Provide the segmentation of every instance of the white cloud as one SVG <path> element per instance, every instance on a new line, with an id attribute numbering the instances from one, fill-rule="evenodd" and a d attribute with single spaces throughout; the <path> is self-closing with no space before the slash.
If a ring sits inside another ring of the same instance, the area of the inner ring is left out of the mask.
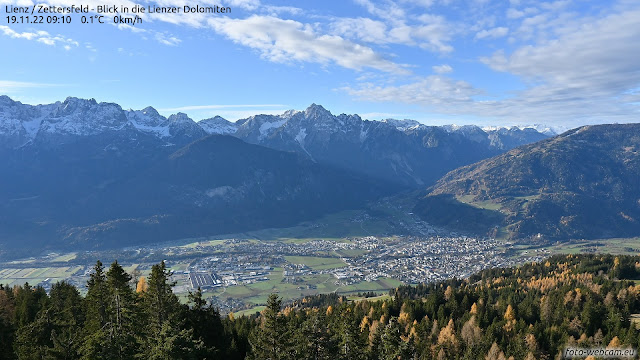
<path id="1" fill-rule="evenodd" d="M 176 46 L 182 42 L 182 40 L 174 36 L 159 32 L 155 32 L 155 39 L 159 42 L 165 45 L 172 46 Z"/>
<path id="2" fill-rule="evenodd" d="M 556 30 L 564 35 L 556 39 L 549 40 L 537 45 L 530 45 L 521 47 L 508 56 L 501 52 L 494 53 L 492 57 L 480 59 L 486 64 L 496 70 L 519 75 L 532 82 L 542 82 L 555 87 L 578 90 L 585 93 L 615 95 L 640 85 L 640 71 L 637 60 L 640 56 L 640 14 L 640 10 L 610 15 L 600 20 L 579 25 L 571 24 L 566 25 L 571 31 Z"/>
<path id="3" fill-rule="evenodd" d="M 229 109 L 235 109 L 258 108 L 268 108 L 273 107 L 286 108 L 288 105 L 278 104 L 240 104 L 236 105 L 224 104 L 215 104 L 213 105 L 193 105 L 171 108 L 167 108 L 159 109 L 159 111 L 167 111 L 174 112 L 198 110 L 206 110 Z"/>
<path id="4" fill-rule="evenodd" d="M 63 45 L 64 49 L 69 50 L 72 46 L 76 47 L 79 46 L 78 42 L 60 35 L 52 36 L 48 32 L 44 31 L 24 32 L 17 32 L 9 27 L 8 26 L 0 25 L 0 31 L 6 36 L 17 39 L 35 40 L 36 41 L 50 46 L 54 46 L 57 44 Z"/>
<path id="5" fill-rule="evenodd" d="M 640 9 L 606 15 L 598 19 L 584 17 L 573 21 L 547 23 L 549 34 L 558 34 L 550 39 L 543 38 L 535 45 L 522 45 L 509 54 L 502 50 L 494 52 L 492 56 L 481 58 L 482 62 L 497 71 L 510 73 L 521 78 L 527 88 L 516 92 L 492 94 L 485 94 L 467 82 L 456 81 L 440 76 L 417 78 L 412 82 L 404 85 L 376 85 L 369 83 L 343 88 L 347 93 L 360 100 L 424 105 L 434 111 L 445 114 L 467 114 L 524 123 L 539 122 L 573 125 L 608 122 L 637 122 L 640 114 L 640 67 L 637 60 L 640 56 Z M 561 19 L 563 15 L 559 14 L 556 19 Z M 483 95 L 481 101 L 477 95 Z"/>
<path id="6" fill-rule="evenodd" d="M 255 10 L 261 6 L 261 2 L 258 0 L 224 0 L 223 2 L 224 6 L 228 6 L 233 8 L 236 7 L 241 8 L 247 10 Z"/>
<path id="7" fill-rule="evenodd" d="M 41 83 L 25 82 L 5 80 L 0 80 L 0 93 L 13 93 L 19 91 L 23 89 L 44 88 L 60 86 L 62 85 Z"/>
<path id="8" fill-rule="evenodd" d="M 365 83 L 356 88 L 346 87 L 342 89 L 351 95 L 361 100 L 380 102 L 393 102 L 409 104 L 428 105 L 444 105 L 448 106 L 462 102 L 469 102 L 473 96 L 483 93 L 465 81 L 458 81 L 439 75 L 433 75 L 418 79 L 414 82 L 400 85 L 380 86 L 370 83 Z"/>
<path id="9" fill-rule="evenodd" d="M 483 30 L 477 33 L 476 32 L 475 39 L 495 38 L 493 39 L 503 37 L 507 35 L 509 31 L 509 29 L 505 27 L 497 27 L 487 30 Z"/>
<path id="10" fill-rule="evenodd" d="M 380 7 L 371 0 L 354 0 L 354 2 L 364 7 L 369 13 L 382 19 L 386 20 L 391 23 L 401 23 L 405 21 L 406 15 L 404 9 L 394 2 L 388 0 L 384 0 Z"/>
<path id="11" fill-rule="evenodd" d="M 519 10 L 515 8 L 511 8 L 507 9 L 506 16 L 509 19 L 516 19 L 521 18 L 527 15 L 532 15 L 537 13 L 540 11 L 536 8 L 532 7 L 528 7 L 521 10 Z"/>
<path id="12" fill-rule="evenodd" d="M 366 18 L 338 18 L 330 25 L 334 33 L 353 39 L 358 39 L 365 42 L 382 44 L 390 42 L 387 25 L 383 22 Z"/>
<path id="13" fill-rule="evenodd" d="M 526 14 L 522 11 L 518 10 L 514 8 L 509 8 L 506 13 L 507 18 L 510 19 L 515 19 L 523 17 Z"/>
<path id="14" fill-rule="evenodd" d="M 432 68 L 435 73 L 442 74 L 449 73 L 453 71 L 453 69 L 450 65 L 446 64 L 442 64 L 442 65 L 433 66 Z"/>
<path id="15" fill-rule="evenodd" d="M 336 35 L 322 35 L 316 32 L 311 25 L 302 23 L 292 20 L 285 20 L 275 17 L 254 15 L 246 19 L 217 18 L 209 20 L 209 25 L 216 31 L 226 36 L 233 41 L 249 47 L 258 50 L 264 58 L 271 61 L 283 63 L 300 62 L 312 62 L 326 65 L 333 63 L 346 68 L 358 70 L 369 68 L 391 73 L 408 74 L 406 67 L 386 59 L 369 47 L 352 42 Z"/>
<path id="16" fill-rule="evenodd" d="M 399 44 L 409 46 L 417 46 L 432 51 L 442 53 L 448 53 L 454 50 L 450 43 L 454 30 L 446 21 L 442 16 L 424 15 L 419 17 L 419 23 L 409 25 L 404 23 L 385 24 L 385 22 L 366 18 L 340 18 L 336 19 L 330 24 L 330 28 L 333 33 L 354 40 L 377 44 Z"/>
<path id="17" fill-rule="evenodd" d="M 540 2 L 539 5 L 542 8 L 546 10 L 554 11 L 558 11 L 567 6 L 572 2 L 569 0 L 557 0 L 559 1 L 547 2 Z"/>
<path id="18" fill-rule="evenodd" d="M 268 6 L 264 6 L 264 10 L 270 15 L 276 16 L 282 14 L 286 13 L 292 15 L 299 15 L 304 14 L 304 10 L 300 8 L 291 6 L 278 6 L 266 5 Z"/>

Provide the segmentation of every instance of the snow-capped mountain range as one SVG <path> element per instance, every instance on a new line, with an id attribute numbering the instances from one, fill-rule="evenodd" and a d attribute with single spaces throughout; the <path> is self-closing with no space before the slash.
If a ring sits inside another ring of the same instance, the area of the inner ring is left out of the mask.
<path id="1" fill-rule="evenodd" d="M 4 241 L 15 244 L 32 241 L 43 244 L 53 241 L 75 246 L 166 240 L 270 227 L 287 226 L 339 210 L 357 208 L 369 201 L 405 189 L 425 189 L 451 170 L 503 153 L 512 147 L 548 138 L 534 129 L 505 128 L 484 130 L 476 126 L 453 127 L 429 126 L 410 120 L 368 121 L 357 115 L 334 115 L 320 105 L 313 104 L 303 111 L 290 110 L 280 115 L 256 115 L 233 123 L 218 117 L 195 122 L 182 112 L 166 117 L 150 106 L 141 110 L 124 110 L 119 105 L 69 97 L 61 102 L 45 105 L 27 105 L 0 95 L 0 256 Z"/>
<path id="2" fill-rule="evenodd" d="M 359 115 L 334 115 L 322 106 L 313 104 L 303 111 L 290 110 L 280 115 L 257 115 L 232 123 L 218 116 L 196 122 L 181 112 L 165 118 L 151 106 L 140 110 L 124 110 L 117 104 L 69 97 L 63 101 L 45 105 L 29 105 L 14 101 L 6 96 L 0 96 L 0 148 L 17 148 L 31 144 L 51 146 L 77 141 L 82 138 L 100 137 L 107 149 L 121 150 L 134 143 L 142 141 L 150 147 L 161 146 L 167 149 L 175 149 L 211 134 L 230 135 L 251 143 L 283 151 L 295 152 L 313 161 L 359 172 L 406 186 L 422 186 L 430 184 L 450 170 L 506 151 L 514 147 L 543 139 L 549 136 L 532 128 L 482 128 L 470 125 L 427 126 L 414 120 L 387 119 L 380 121 L 363 120 Z"/>
<path id="3" fill-rule="evenodd" d="M 338 133 L 347 134 L 362 142 L 366 139 L 369 129 L 373 126 L 384 126 L 405 132 L 430 127 L 413 120 L 386 119 L 379 121 L 362 120 L 358 115 L 333 115 L 320 105 L 313 104 L 303 111 L 290 110 L 281 115 L 256 115 L 233 123 L 219 116 L 196 122 L 183 113 L 178 113 L 165 118 L 152 107 L 147 107 L 141 110 L 123 110 L 119 105 L 112 103 L 99 103 L 92 99 L 88 100 L 70 97 L 63 101 L 44 105 L 30 105 L 11 100 L 8 96 L 0 96 L 0 135 L 14 146 L 35 140 L 39 136 L 55 134 L 63 136 L 89 136 L 107 132 L 136 130 L 170 142 L 178 136 L 194 139 L 210 134 L 234 135 L 250 142 L 258 143 L 275 133 L 285 133 L 293 137 L 302 146 L 307 135 L 312 132 L 321 133 L 327 136 Z M 446 125 L 440 127 L 448 132 L 455 132 L 478 138 L 488 138 L 491 133 L 501 132 L 534 130 L 549 136 L 556 135 L 552 128 L 541 125 L 522 127 L 487 127 Z"/>

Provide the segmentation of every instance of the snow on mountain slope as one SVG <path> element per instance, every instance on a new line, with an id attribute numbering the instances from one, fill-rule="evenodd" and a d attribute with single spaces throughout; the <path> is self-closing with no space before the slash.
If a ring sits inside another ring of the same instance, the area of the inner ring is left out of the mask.
<path id="1" fill-rule="evenodd" d="M 59 135 L 94 135 L 108 131 L 118 131 L 132 126 L 127 119 L 123 110 L 119 105 L 111 103 L 98 103 L 93 99 L 87 100 L 70 97 L 61 103 L 48 115 L 44 118 L 40 126 L 40 132 Z"/>
<path id="2" fill-rule="evenodd" d="M 508 130 L 516 128 L 522 130 L 528 129 L 532 129 L 548 136 L 554 136 L 559 134 L 569 129 L 562 126 L 550 126 L 542 124 L 534 124 L 530 125 L 525 125 L 503 126 L 486 126 L 481 128 L 486 132 L 504 130 L 502 129 Z"/>
<path id="3" fill-rule="evenodd" d="M 159 114 L 153 107 L 147 107 L 142 110 L 129 110 L 125 112 L 128 119 L 133 125 L 137 129 L 141 131 L 153 134 L 161 138 L 169 137 L 170 135 L 167 119 Z"/>
<path id="4" fill-rule="evenodd" d="M 142 110 L 124 110 L 117 104 L 103 102 L 99 103 L 93 99 L 83 99 L 68 97 L 65 101 L 44 105 L 29 105 L 14 101 L 6 96 L 0 96 L 0 147 L 15 148 L 36 140 L 46 142 L 54 145 L 66 142 L 71 137 L 94 136 L 107 133 L 118 134 L 126 138 L 135 139 L 139 133 L 143 133 L 160 140 L 169 145 L 183 145 L 207 135 L 205 131 L 185 114 L 180 113 L 167 118 L 161 115 L 153 107 L 148 107 Z"/>
<path id="5" fill-rule="evenodd" d="M 404 131 L 413 128 L 421 126 L 426 126 L 422 124 L 415 120 L 407 119 L 401 119 L 403 120 L 388 118 L 390 119 L 385 119 L 381 120 L 381 122 L 389 124 L 395 127 L 399 130 Z"/>
<path id="6" fill-rule="evenodd" d="M 20 146 L 33 140 L 36 136 L 40 129 L 43 118 L 52 112 L 60 103 L 34 106 L 20 103 L 12 100 L 6 96 L 0 96 L 0 138 L 2 142 L 0 147 L 13 147 Z"/>
<path id="7" fill-rule="evenodd" d="M 381 121 L 364 120 L 356 114 L 345 114 L 335 115 L 320 105 L 314 104 L 302 111 L 290 110 L 280 115 L 257 115 L 232 123 L 219 116 L 195 122 L 182 112 L 165 118 L 152 107 L 147 107 L 141 110 L 123 110 L 119 105 L 69 97 L 65 101 L 47 105 L 24 105 L 3 95 L 0 99 L 0 146 L 14 148 L 39 140 L 53 145 L 69 142 L 70 137 L 109 134 L 118 138 L 138 141 L 140 135 L 169 147 L 185 145 L 211 134 L 232 135 L 245 141 L 279 150 L 296 152 L 313 160 L 351 169 L 358 166 L 371 175 L 386 173 L 393 178 L 418 178 L 428 176 L 430 165 L 423 162 L 433 151 L 441 152 L 443 157 L 459 160 L 463 163 L 476 159 L 465 152 L 469 151 L 488 156 L 520 145 L 540 140 L 547 136 L 533 129 L 506 128 L 484 129 L 471 125 L 428 126 L 413 120 L 386 119 Z M 431 161 L 454 162 L 434 157 Z"/>
<path id="8" fill-rule="evenodd" d="M 201 128 L 209 134 L 219 134 L 223 135 L 234 134 L 237 130 L 238 126 L 236 124 L 229 121 L 219 116 L 215 116 L 215 117 L 199 121 L 198 124 Z"/>

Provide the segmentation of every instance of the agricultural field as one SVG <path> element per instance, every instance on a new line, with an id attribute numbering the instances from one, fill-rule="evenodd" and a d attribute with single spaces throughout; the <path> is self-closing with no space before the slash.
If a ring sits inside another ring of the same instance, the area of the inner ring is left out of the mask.
<path id="1" fill-rule="evenodd" d="M 284 256 L 286 261 L 292 264 L 297 264 L 304 265 L 314 270 L 322 270 L 333 269 L 343 267 L 347 265 L 340 258 L 330 257 L 301 256 Z"/>
<path id="2" fill-rule="evenodd" d="M 552 254 L 575 254 L 588 252 L 603 253 L 607 253 L 621 255 L 637 255 L 640 251 L 640 238 L 636 237 L 634 238 L 617 238 L 590 240 L 581 240 L 558 244 L 548 247 Z"/>
<path id="3" fill-rule="evenodd" d="M 8 268 L 0 269 L 0 283 L 8 286 L 21 285 L 28 283 L 34 285 L 41 283 L 48 279 L 50 283 L 55 283 L 55 282 L 67 279 L 73 276 L 78 276 L 82 274 L 85 268 L 81 266 L 67 266 L 65 267 L 49 267 L 37 268 L 33 267 L 17 268 Z"/>
<path id="4" fill-rule="evenodd" d="M 567 242 L 558 243 L 547 245 L 536 245 L 516 244 L 512 246 L 512 252 L 514 256 L 521 256 L 525 254 L 541 253 L 546 256 L 550 256 L 560 254 L 604 253 L 619 255 L 638 255 L 640 252 L 640 238 L 636 237 L 634 238 L 608 238 L 610 239 L 574 240 Z"/>

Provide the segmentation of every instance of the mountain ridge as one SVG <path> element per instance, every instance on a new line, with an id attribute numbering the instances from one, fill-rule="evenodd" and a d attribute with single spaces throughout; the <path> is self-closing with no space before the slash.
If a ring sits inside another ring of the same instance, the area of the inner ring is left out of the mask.
<path id="1" fill-rule="evenodd" d="M 420 200 L 415 210 L 426 220 L 443 225 L 455 225 L 451 220 L 445 219 L 433 210 L 439 206 L 446 206 L 453 211 L 474 211 L 478 217 L 477 225 L 485 222 L 484 231 L 489 231 L 488 226 L 501 226 L 513 238 L 537 238 L 556 240 L 636 236 L 640 234 L 640 184 L 637 180 L 640 176 L 640 124 L 607 124 L 586 126 L 571 130 L 552 138 L 516 148 L 504 154 L 453 170 L 438 181 L 430 190 L 429 194 Z M 489 215 L 494 218 L 490 221 L 485 221 Z"/>
<path id="2" fill-rule="evenodd" d="M 544 139 L 548 136 L 532 129 L 504 128 L 486 131 L 477 126 L 428 126 L 412 120 L 387 119 L 382 121 L 363 120 L 358 114 L 345 114 L 335 115 L 320 105 L 313 104 L 303 111 L 290 110 L 280 115 L 255 115 L 232 123 L 219 116 L 196 122 L 182 112 L 165 117 L 151 106 L 140 110 L 124 110 L 117 104 L 69 97 L 63 101 L 47 105 L 26 105 L 4 96 L 0 101 L 0 147 L 14 148 L 35 143 L 49 147 L 76 141 L 81 137 L 104 135 L 122 140 L 142 137 L 161 146 L 176 149 L 209 134 L 222 134 L 235 136 L 247 142 L 283 151 L 295 152 L 313 161 L 360 173 L 410 188 L 430 185 L 447 172 L 456 168 L 500 153 L 520 145 Z"/>

